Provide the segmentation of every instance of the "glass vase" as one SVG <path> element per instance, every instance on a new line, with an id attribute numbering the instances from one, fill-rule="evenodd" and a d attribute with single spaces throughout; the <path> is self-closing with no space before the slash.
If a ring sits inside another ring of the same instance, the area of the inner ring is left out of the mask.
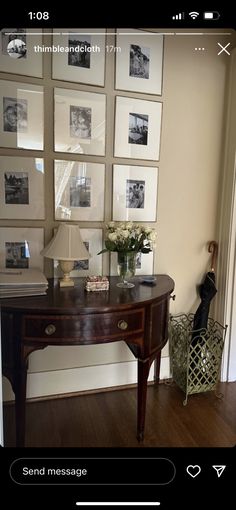
<path id="1" fill-rule="evenodd" d="M 127 281 L 127 280 L 135 275 L 136 265 L 136 261 L 137 253 L 133 251 L 128 251 L 130 252 L 119 252 L 117 253 L 118 257 L 118 264 L 117 271 L 118 269 L 118 274 L 121 278 L 121 282 L 120 282 L 116 285 L 121 288 L 130 288 L 134 287 L 134 284 Z"/>

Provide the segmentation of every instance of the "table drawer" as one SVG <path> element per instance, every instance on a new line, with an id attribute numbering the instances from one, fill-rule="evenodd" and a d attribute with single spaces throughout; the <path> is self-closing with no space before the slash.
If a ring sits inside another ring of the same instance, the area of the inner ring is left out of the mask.
<path id="1" fill-rule="evenodd" d="M 62 341 L 68 341 L 68 344 L 73 343 L 91 343 L 111 341 L 120 338 L 126 338 L 143 332 L 144 328 L 144 309 L 138 309 L 131 312 L 127 311 L 122 312 L 84 315 L 27 315 L 23 316 L 23 335 L 24 341 L 32 339 L 47 343 L 56 343 Z"/>

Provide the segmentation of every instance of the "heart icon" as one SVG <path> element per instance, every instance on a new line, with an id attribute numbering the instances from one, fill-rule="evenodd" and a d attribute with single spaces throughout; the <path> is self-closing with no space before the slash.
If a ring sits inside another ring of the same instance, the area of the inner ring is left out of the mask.
<path id="1" fill-rule="evenodd" d="M 186 469 L 187 473 L 193 478 L 196 478 L 194 477 L 198 476 L 201 471 L 201 467 L 198 465 L 188 465 Z"/>

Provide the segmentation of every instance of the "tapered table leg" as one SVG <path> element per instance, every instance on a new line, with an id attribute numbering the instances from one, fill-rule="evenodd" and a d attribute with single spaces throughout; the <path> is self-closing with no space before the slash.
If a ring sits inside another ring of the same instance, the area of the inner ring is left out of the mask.
<path id="1" fill-rule="evenodd" d="M 154 376 L 155 384 L 158 384 L 160 380 L 160 372 L 161 356 L 161 351 L 159 351 L 156 357 L 155 366 L 155 372 Z"/>
<path id="2" fill-rule="evenodd" d="M 147 381 L 149 373 L 150 365 L 150 359 L 143 361 L 138 359 L 138 405 L 137 428 L 137 437 L 138 441 L 142 441 L 144 438 L 145 416 L 146 412 L 146 408 L 147 386 Z"/>
<path id="3" fill-rule="evenodd" d="M 16 374 L 14 387 L 15 393 L 15 410 L 16 416 L 15 414 L 16 432 L 16 447 L 24 447 L 25 443 L 25 410 L 26 392 L 27 370 L 27 366 L 23 366 Z"/>

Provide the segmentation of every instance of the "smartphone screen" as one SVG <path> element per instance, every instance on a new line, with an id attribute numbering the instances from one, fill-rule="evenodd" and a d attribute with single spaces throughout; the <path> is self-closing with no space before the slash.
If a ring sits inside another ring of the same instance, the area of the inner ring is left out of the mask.
<path id="1" fill-rule="evenodd" d="M 3 496 L 32 508 L 36 499 L 41 506 L 51 504 L 59 508 L 132 507 L 188 508 L 194 503 L 203 509 L 207 498 L 220 508 L 233 494 L 231 482 L 235 468 L 236 420 L 236 344 L 235 253 L 236 197 L 235 139 L 236 125 L 236 39 L 234 13 L 223 6 L 211 10 L 159 9 L 158 15 L 136 12 L 132 14 L 98 12 L 95 21 L 79 5 L 77 17 L 70 9 L 7 9 L 0 26 L 0 286 L 2 362 L 1 392 L 1 460 L 3 468 Z"/>

